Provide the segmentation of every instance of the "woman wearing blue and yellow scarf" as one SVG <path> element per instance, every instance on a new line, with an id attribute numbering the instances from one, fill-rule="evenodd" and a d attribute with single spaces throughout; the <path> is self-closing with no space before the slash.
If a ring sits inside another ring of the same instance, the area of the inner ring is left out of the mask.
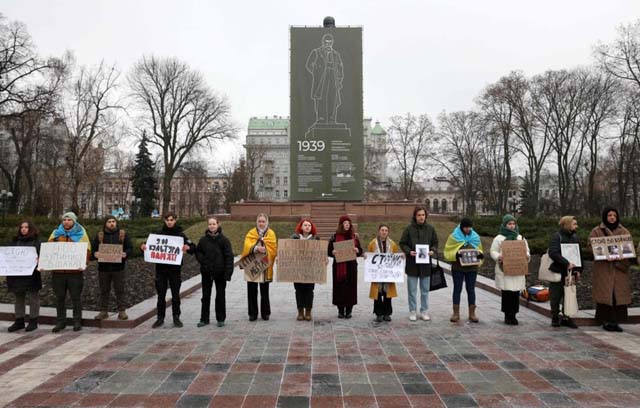
<path id="1" fill-rule="evenodd" d="M 450 319 L 451 322 L 457 322 L 460 318 L 460 301 L 463 284 L 466 286 L 467 297 L 469 308 L 469 321 L 474 322 L 480 321 L 475 314 L 476 306 L 475 286 L 479 264 L 462 266 L 461 260 L 464 250 L 478 250 L 477 259 L 481 262 L 484 257 L 482 244 L 479 235 L 473 230 L 471 218 L 463 218 L 460 223 L 449 236 L 445 246 L 445 259 L 451 263 L 451 270 L 454 283 L 453 298 L 453 313 Z"/>

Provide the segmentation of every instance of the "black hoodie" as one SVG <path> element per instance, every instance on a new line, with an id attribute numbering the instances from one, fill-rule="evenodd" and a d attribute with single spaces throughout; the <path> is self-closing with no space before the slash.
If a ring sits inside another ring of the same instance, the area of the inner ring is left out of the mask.
<path id="1" fill-rule="evenodd" d="M 204 236 L 200 239 L 195 252 L 196 258 L 200 264 L 203 277 L 216 280 L 224 279 L 230 282 L 233 271 L 233 253 L 231 244 L 228 238 L 223 235 L 221 226 L 213 235 L 209 230 L 206 230 Z"/>

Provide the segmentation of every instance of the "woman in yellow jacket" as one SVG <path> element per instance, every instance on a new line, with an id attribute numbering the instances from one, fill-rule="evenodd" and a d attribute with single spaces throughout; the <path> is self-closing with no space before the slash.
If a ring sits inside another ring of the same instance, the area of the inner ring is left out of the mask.
<path id="1" fill-rule="evenodd" d="M 371 282 L 369 298 L 374 299 L 374 313 L 376 316 L 376 322 L 391 321 L 392 307 L 391 299 L 397 296 L 396 286 L 394 282 Z M 368 244 L 367 252 L 382 253 L 397 253 L 401 252 L 398 246 L 393 240 L 389 238 L 389 226 L 385 224 L 381 224 L 378 228 L 377 236 Z"/>
<path id="2" fill-rule="evenodd" d="M 277 240 L 275 232 L 269 228 L 268 216 L 262 213 L 257 216 L 256 223 L 256 227 L 249 230 L 245 237 L 243 251 L 241 255 L 243 257 L 247 256 L 252 253 L 261 254 L 266 254 L 269 266 L 264 272 L 260 282 L 247 282 L 248 302 L 248 310 L 250 321 L 257 321 L 258 309 L 258 284 L 260 289 L 260 313 L 263 320 L 268 320 L 271 312 L 270 308 L 269 293 L 269 284 L 273 279 L 273 265 L 277 252 Z"/>

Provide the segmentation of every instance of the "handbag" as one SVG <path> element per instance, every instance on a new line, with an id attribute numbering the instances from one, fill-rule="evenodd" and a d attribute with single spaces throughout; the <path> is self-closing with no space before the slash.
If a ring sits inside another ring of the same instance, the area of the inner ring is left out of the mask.
<path id="1" fill-rule="evenodd" d="M 541 280 L 551 282 L 560 282 L 561 278 L 561 274 L 554 272 L 549 269 L 552 263 L 552 261 L 548 254 L 548 250 L 541 258 L 541 260 L 538 272 L 538 279 Z"/>
<path id="2" fill-rule="evenodd" d="M 575 281 L 571 275 L 566 278 L 565 282 L 564 291 L 564 297 L 563 312 L 565 316 L 572 317 L 576 315 L 579 311 L 578 307 L 577 296 Z"/>
<path id="3" fill-rule="evenodd" d="M 429 291 L 433 291 L 447 287 L 447 284 L 443 268 L 439 264 L 439 260 L 436 256 L 436 265 L 431 264 L 431 271 L 430 284 Z"/>

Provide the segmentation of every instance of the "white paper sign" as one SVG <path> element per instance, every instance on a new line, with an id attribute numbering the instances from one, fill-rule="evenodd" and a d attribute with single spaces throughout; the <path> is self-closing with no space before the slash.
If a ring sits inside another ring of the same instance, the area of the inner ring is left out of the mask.
<path id="1" fill-rule="evenodd" d="M 144 252 L 144 258 L 145 262 L 154 263 L 178 265 L 181 265 L 183 254 L 182 248 L 184 244 L 184 237 L 176 236 L 150 234 L 146 242 L 147 249 Z"/>
<path id="2" fill-rule="evenodd" d="M 416 264 L 426 264 L 430 263 L 429 249 L 429 245 L 417 244 L 415 249 L 416 255 L 415 259 Z"/>
<path id="3" fill-rule="evenodd" d="M 575 243 L 561 243 L 561 255 L 571 263 L 573 263 L 577 267 L 582 267 L 579 244 Z"/>
<path id="4" fill-rule="evenodd" d="M 38 255 L 35 247 L 27 246 L 11 246 L 9 247 L 0 247 L 0 276 L 30 276 L 32 275 L 37 264 Z"/>
<path id="5" fill-rule="evenodd" d="M 365 282 L 395 282 L 399 283 L 404 282 L 405 268 L 405 258 L 403 254 L 395 253 L 366 253 L 364 276 Z"/>
<path id="6" fill-rule="evenodd" d="M 49 242 L 41 244 L 38 268 L 42 270 L 71 270 L 86 269 L 87 254 L 88 246 L 88 242 Z"/>

